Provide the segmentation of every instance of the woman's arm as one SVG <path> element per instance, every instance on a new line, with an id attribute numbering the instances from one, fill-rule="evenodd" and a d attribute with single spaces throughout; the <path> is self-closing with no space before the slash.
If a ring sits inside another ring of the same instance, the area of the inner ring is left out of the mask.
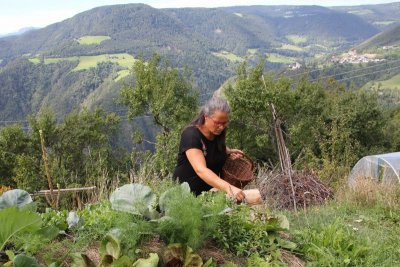
<path id="1" fill-rule="evenodd" d="M 185 152 L 188 159 L 191 165 L 198 176 L 205 182 L 209 185 L 215 188 L 220 189 L 224 191 L 229 195 L 234 196 L 239 201 L 244 201 L 245 195 L 242 190 L 230 184 L 216 175 L 213 171 L 207 168 L 205 158 L 201 150 L 196 148 L 191 148 Z"/>

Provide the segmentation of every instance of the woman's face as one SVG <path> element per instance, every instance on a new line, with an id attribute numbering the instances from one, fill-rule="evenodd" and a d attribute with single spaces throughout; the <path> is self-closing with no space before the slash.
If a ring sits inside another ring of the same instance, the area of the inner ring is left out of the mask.
<path id="1" fill-rule="evenodd" d="M 225 112 L 220 111 L 216 111 L 215 113 L 209 116 L 205 114 L 205 126 L 212 134 L 216 135 L 220 135 L 224 129 L 228 126 L 229 122 L 229 115 Z"/>

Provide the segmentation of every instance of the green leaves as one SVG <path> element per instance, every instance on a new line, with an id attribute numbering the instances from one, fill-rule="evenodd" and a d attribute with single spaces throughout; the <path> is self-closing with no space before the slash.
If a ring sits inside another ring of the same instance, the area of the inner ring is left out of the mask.
<path id="1" fill-rule="evenodd" d="M 13 266 L 16 267 L 38 267 L 40 266 L 35 259 L 36 258 L 31 257 L 21 254 L 20 254 L 16 256 L 13 261 Z"/>
<path id="2" fill-rule="evenodd" d="M 170 65 L 166 60 L 162 60 L 160 56 L 156 54 L 147 62 L 142 59 L 137 60 L 134 65 L 135 83 L 122 89 L 120 95 L 120 102 L 129 108 L 128 114 L 131 118 L 144 115 L 150 115 L 154 123 L 160 130 L 157 136 L 155 159 L 154 163 L 158 169 L 164 172 L 171 171 L 175 164 L 175 156 L 179 142 L 179 135 L 182 128 L 193 118 L 197 108 L 197 96 L 188 78 Z"/>
<path id="3" fill-rule="evenodd" d="M 169 244 L 163 255 L 164 263 L 167 266 L 200 267 L 203 265 L 203 261 L 199 255 L 194 253 L 192 249 L 189 246 L 183 245 L 179 243 Z"/>
<path id="4" fill-rule="evenodd" d="M 180 188 L 176 189 L 177 188 L 171 188 L 161 194 L 159 201 L 160 210 L 167 216 L 169 215 L 168 208 L 170 204 L 171 201 L 173 201 L 177 193 L 176 191 L 178 190 L 181 191 L 181 190 L 186 191 L 189 195 L 190 193 L 190 188 L 187 182 L 180 184 Z"/>
<path id="5" fill-rule="evenodd" d="M 154 208 L 156 204 L 157 197 L 156 196 L 149 187 L 144 185 L 135 183 L 136 184 L 127 184 L 117 189 L 111 194 L 110 199 L 113 209 L 143 216 L 151 219 L 155 219 L 159 217 L 158 214 Z"/>
<path id="6" fill-rule="evenodd" d="M 342 220 L 336 219 L 330 223 L 318 225 L 318 227 L 314 227 L 310 229 L 305 229 L 295 232 L 297 238 L 301 238 L 303 242 L 302 250 L 306 255 L 308 259 L 318 266 L 364 266 L 364 260 L 368 255 L 371 248 L 366 244 L 361 244 L 357 241 L 356 234 L 347 228 Z"/>
<path id="7" fill-rule="evenodd" d="M 244 205 L 240 205 L 229 214 L 225 216 L 225 220 L 223 220 L 219 227 L 219 231 L 216 232 L 215 238 L 218 244 L 226 249 L 231 251 L 239 256 L 248 256 L 254 253 L 258 253 L 262 255 L 270 254 L 280 248 L 285 249 L 293 250 L 297 248 L 296 244 L 280 237 L 279 232 L 286 230 L 288 226 L 288 221 L 284 215 L 276 216 L 256 210 L 252 210 L 248 207 Z"/>
<path id="8" fill-rule="evenodd" d="M 158 254 L 154 253 L 150 253 L 149 256 L 149 258 L 145 259 L 139 259 L 131 266 L 134 267 L 157 267 L 159 262 L 159 258 Z"/>
<path id="9" fill-rule="evenodd" d="M 5 192 L 1 197 L 0 195 L 0 210 L 7 208 L 14 207 L 21 208 L 32 202 L 32 199 L 28 192 L 25 191 L 20 189 L 16 189 Z"/>
<path id="10" fill-rule="evenodd" d="M 26 210 L 19 210 L 16 207 L 0 210 L 0 250 L 2 250 L 7 242 L 12 236 L 17 234 L 23 231 L 36 232 L 40 227 L 42 223 L 41 217 L 36 213 L 31 212 Z"/>

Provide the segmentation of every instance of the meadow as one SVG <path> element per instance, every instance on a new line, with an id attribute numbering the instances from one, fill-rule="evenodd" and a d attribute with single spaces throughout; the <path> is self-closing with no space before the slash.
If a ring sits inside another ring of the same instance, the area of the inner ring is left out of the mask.
<path id="1" fill-rule="evenodd" d="M 99 44 L 106 40 L 108 40 L 112 38 L 108 36 L 83 36 L 78 39 L 78 43 L 82 45 L 86 45 Z"/>
<path id="2" fill-rule="evenodd" d="M 78 65 L 72 71 L 78 71 L 96 67 L 97 64 L 101 62 L 110 62 L 115 63 L 119 65 L 123 68 L 128 69 L 132 67 L 135 61 L 134 57 L 132 55 L 125 53 L 121 53 L 117 54 L 104 54 L 93 56 L 79 56 L 59 58 L 44 58 L 44 64 L 52 64 L 63 61 L 79 61 Z M 39 58 L 35 57 L 29 59 L 32 63 L 37 64 L 41 62 Z"/>

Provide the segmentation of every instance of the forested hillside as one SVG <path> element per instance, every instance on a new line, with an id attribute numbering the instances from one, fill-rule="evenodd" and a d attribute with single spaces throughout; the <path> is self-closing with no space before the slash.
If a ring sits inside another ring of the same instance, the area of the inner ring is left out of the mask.
<path id="1" fill-rule="evenodd" d="M 199 91 L 202 98 L 206 98 L 234 73 L 236 65 L 246 59 L 254 62 L 261 56 L 269 55 L 270 61 L 266 68 L 279 68 L 304 57 L 311 58 L 317 53 L 326 53 L 332 49 L 342 49 L 362 41 L 376 33 L 377 29 L 351 14 L 347 14 L 320 7 L 246 7 L 205 9 L 199 8 L 171 9 L 157 9 L 141 4 L 98 7 L 42 29 L 30 31 L 22 35 L 0 38 L 0 55 L 1 63 L 0 76 L 2 100 L 5 104 L 0 107 L 0 117 L 4 120 L 22 119 L 44 106 L 53 108 L 57 112 L 57 116 L 64 116 L 73 109 L 84 105 L 89 107 L 100 104 L 115 110 L 111 100 L 117 93 L 134 60 L 121 64 L 122 58 L 143 56 L 148 59 L 154 51 L 169 59 L 173 65 L 182 68 L 187 67 L 192 73 L 192 81 Z M 95 38 L 104 35 L 102 41 L 83 43 L 81 38 Z M 103 65 L 104 61 L 111 62 Z"/>
<path id="2" fill-rule="evenodd" d="M 382 32 L 363 42 L 359 45 L 354 48 L 358 50 L 359 51 L 366 51 L 370 50 L 377 49 L 384 47 L 390 48 L 392 46 L 399 46 L 400 44 L 400 25 L 399 25 Z"/>
<path id="3" fill-rule="evenodd" d="M 372 5 L 348 6 L 336 7 L 332 7 L 332 9 L 356 15 L 360 17 L 369 23 L 383 30 L 390 28 L 399 24 L 400 22 L 400 2 L 395 2 L 391 3 Z"/>

